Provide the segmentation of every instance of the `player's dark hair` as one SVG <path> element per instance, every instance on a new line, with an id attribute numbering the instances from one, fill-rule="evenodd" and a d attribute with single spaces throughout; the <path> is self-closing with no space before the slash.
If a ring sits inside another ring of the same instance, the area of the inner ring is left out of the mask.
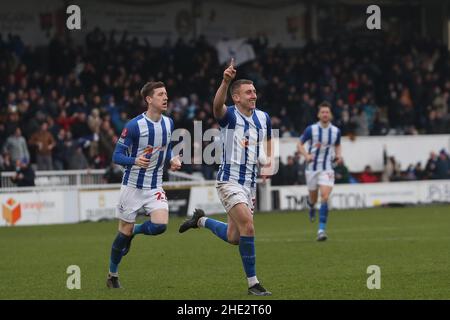
<path id="1" fill-rule="evenodd" d="M 332 106 L 328 101 L 325 101 L 321 102 L 318 106 L 318 110 L 319 112 L 321 108 L 329 108 L 330 111 L 332 111 Z"/>
<path id="2" fill-rule="evenodd" d="M 253 84 L 253 81 L 251 80 L 245 79 L 241 79 L 233 82 L 230 88 L 230 93 L 231 95 L 236 94 L 239 89 L 241 85 L 246 84 Z"/>
<path id="3" fill-rule="evenodd" d="M 142 88 L 140 92 L 141 95 L 145 102 L 147 96 L 152 96 L 154 92 L 155 89 L 165 87 L 165 84 L 162 82 L 161 81 L 155 82 L 151 81 L 153 82 L 147 82 Z"/>

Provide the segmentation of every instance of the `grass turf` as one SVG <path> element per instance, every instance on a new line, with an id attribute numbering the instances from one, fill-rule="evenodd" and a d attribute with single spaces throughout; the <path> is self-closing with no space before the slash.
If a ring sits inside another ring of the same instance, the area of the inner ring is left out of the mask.
<path id="1" fill-rule="evenodd" d="M 255 218 L 258 279 L 274 294 L 270 299 L 450 299 L 450 210 L 448 206 L 389 208 L 330 212 L 328 230 L 329 240 L 323 243 L 315 242 L 317 224 L 310 224 L 306 212 L 273 213 L 257 213 Z M 139 235 L 134 239 L 130 253 L 121 261 L 120 272 L 123 290 L 109 290 L 105 286 L 111 243 L 116 233 L 117 222 L 105 222 L 47 226 L 0 228 L 0 299 L 249 299 L 246 289 L 246 282 L 237 246 L 228 245 L 207 230 L 190 230 L 184 234 L 178 234 L 178 227 L 183 219 L 172 217 L 167 232 L 157 237 Z M 66 285 L 68 265 L 78 265 L 81 269 L 81 290 L 67 290 Z M 366 286 L 368 265 L 378 265 L 381 269 L 381 290 L 369 290 Z M 214 217 L 223 221 L 227 218 L 223 215 Z"/>

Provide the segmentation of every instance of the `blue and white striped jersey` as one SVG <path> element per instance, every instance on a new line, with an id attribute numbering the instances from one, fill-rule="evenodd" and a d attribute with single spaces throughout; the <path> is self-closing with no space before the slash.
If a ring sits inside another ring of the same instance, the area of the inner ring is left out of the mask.
<path id="1" fill-rule="evenodd" d="M 320 122 L 314 124 L 307 127 L 300 139 L 304 143 L 309 142 L 309 146 L 308 153 L 312 154 L 314 160 L 306 165 L 306 170 L 317 171 L 333 170 L 332 163 L 335 156 L 335 146 L 340 145 L 340 138 L 341 136 L 340 129 L 330 123 L 326 128 L 321 127 Z"/>
<path id="2" fill-rule="evenodd" d="M 123 131 L 120 138 L 117 143 L 115 152 L 113 158 L 114 162 L 125 166 L 125 170 L 121 184 L 141 189 L 153 189 L 162 187 L 162 179 L 164 164 L 171 159 L 172 155 L 171 144 L 171 135 L 174 129 L 173 119 L 163 115 L 159 121 L 155 122 L 150 119 L 144 113 L 129 121 Z M 140 168 L 134 164 L 135 158 L 141 155 L 142 153 L 150 160 L 150 164 L 148 168 Z"/>
<path id="3" fill-rule="evenodd" d="M 245 116 L 238 110 L 236 106 L 229 106 L 223 118 L 218 121 L 221 128 L 221 139 L 223 150 L 222 159 L 217 176 L 217 181 L 228 181 L 235 182 L 244 186 L 252 188 L 255 187 L 258 167 L 258 160 L 261 154 L 265 154 L 263 148 L 262 142 L 266 139 L 271 139 L 272 135 L 271 121 L 267 113 L 257 109 L 255 109 L 250 117 Z"/>

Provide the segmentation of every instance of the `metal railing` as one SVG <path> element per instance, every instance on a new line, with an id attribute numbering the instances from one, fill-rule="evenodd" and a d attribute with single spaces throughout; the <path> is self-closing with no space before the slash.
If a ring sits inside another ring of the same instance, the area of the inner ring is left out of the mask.
<path id="1" fill-rule="evenodd" d="M 106 169 L 93 169 L 91 170 L 72 170 L 50 171 L 36 171 L 35 185 L 40 187 L 53 186 L 69 186 L 92 185 L 108 184 L 104 177 Z M 187 182 L 201 182 L 205 180 L 202 176 L 193 175 L 182 172 L 176 172 L 168 171 L 169 179 L 170 182 L 184 182 L 190 184 Z M 13 188 L 17 186 L 11 179 L 17 174 L 14 172 L 2 172 L 0 175 L 2 189 L 5 188 Z"/>
<path id="2" fill-rule="evenodd" d="M 179 182 L 184 181 L 204 181 L 203 175 L 200 172 L 200 175 L 194 174 L 189 174 L 184 172 L 176 171 L 168 171 L 169 178 L 168 181 L 175 181 Z"/>

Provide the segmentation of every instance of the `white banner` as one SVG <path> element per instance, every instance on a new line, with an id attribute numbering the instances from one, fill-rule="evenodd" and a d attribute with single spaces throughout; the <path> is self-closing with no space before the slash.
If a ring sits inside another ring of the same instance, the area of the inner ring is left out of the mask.
<path id="1" fill-rule="evenodd" d="M 187 213 L 188 216 L 192 216 L 194 209 L 198 208 L 204 210 L 207 215 L 216 214 L 222 214 L 226 212 L 218 196 L 215 186 L 206 186 L 204 187 L 192 187 L 191 190 L 188 210 Z"/>
<path id="2" fill-rule="evenodd" d="M 450 202 L 450 180 L 442 180 L 438 181 L 424 181 L 402 182 L 363 184 L 335 185 L 329 200 L 329 204 L 330 208 L 341 209 L 347 209 L 366 208 L 390 204 L 415 204 L 435 202 Z M 279 201 L 281 210 L 302 210 L 307 208 L 307 203 L 308 191 L 306 186 L 282 186 L 271 188 L 279 191 Z"/>
<path id="3" fill-rule="evenodd" d="M 115 212 L 119 197 L 120 191 L 118 188 L 113 190 L 82 190 L 79 192 L 80 212 L 80 221 L 98 221 L 102 219 L 115 219 Z"/>
<path id="4" fill-rule="evenodd" d="M 64 192 L 37 192 L 25 192 L 4 194 L 0 194 L 0 201 L 2 208 L 2 216 L 0 220 L 0 226 L 9 226 L 54 224 L 65 223 Z"/>

